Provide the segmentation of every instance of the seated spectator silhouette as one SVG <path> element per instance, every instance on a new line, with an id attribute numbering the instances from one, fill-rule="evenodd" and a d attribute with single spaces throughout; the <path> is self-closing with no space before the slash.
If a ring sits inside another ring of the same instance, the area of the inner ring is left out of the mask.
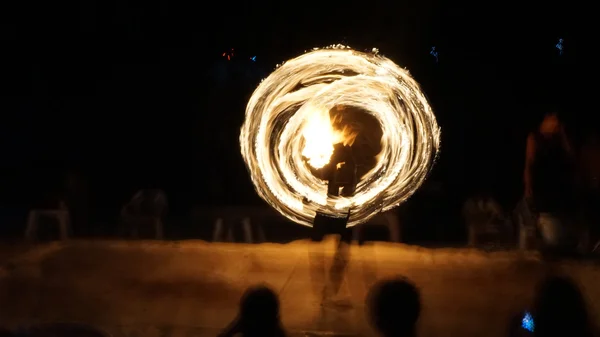
<path id="1" fill-rule="evenodd" d="M 577 285 L 571 280 L 565 277 L 559 276 L 550 276 L 541 282 L 537 292 L 533 310 L 535 325 L 534 335 L 543 337 L 556 336 L 564 337 L 568 336 L 577 337 L 590 337 L 593 335 L 585 301 Z"/>
<path id="2" fill-rule="evenodd" d="M 218 337 L 229 337 L 239 335 L 246 337 L 284 337 L 285 333 L 281 325 L 279 310 L 279 300 L 277 294 L 269 288 L 265 286 L 258 286 L 248 289 L 242 297 L 240 303 L 240 310 L 237 317 Z"/>
<path id="3" fill-rule="evenodd" d="M 367 305 L 368 315 L 374 328 L 384 337 L 411 337 L 416 335 L 416 324 L 419 317 L 421 308 L 420 299 L 420 293 L 414 284 L 406 278 L 396 278 L 378 283 L 370 290 L 367 300 Z"/>

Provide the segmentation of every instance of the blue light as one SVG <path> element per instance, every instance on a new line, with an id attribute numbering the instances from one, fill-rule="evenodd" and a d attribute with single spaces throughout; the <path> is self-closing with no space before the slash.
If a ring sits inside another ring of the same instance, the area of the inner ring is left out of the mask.
<path id="1" fill-rule="evenodd" d="M 564 48 L 564 44 L 563 46 L 564 40 L 561 38 L 559 38 L 558 42 L 555 46 L 555 47 L 558 51 L 560 56 L 562 56 Z"/>
<path id="2" fill-rule="evenodd" d="M 534 320 L 531 314 L 532 313 L 526 312 L 523 318 L 522 319 L 522 328 L 530 332 L 534 332 L 535 325 Z"/>
<path id="3" fill-rule="evenodd" d="M 250 58 L 251 60 L 255 62 L 256 60 L 256 56 L 254 56 Z"/>

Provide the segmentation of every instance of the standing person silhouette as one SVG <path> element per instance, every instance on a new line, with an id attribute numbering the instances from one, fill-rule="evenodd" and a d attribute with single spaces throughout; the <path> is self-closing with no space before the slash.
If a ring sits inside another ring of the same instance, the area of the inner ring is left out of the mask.
<path id="1" fill-rule="evenodd" d="M 564 126 L 556 112 L 545 115 L 537 129 L 530 133 L 527 139 L 525 168 L 524 172 L 525 198 L 538 217 L 537 225 L 542 236 L 545 248 L 550 251 L 564 248 L 565 242 L 565 232 L 569 218 L 573 215 L 574 207 L 574 155 L 569 141 L 564 130 Z"/>

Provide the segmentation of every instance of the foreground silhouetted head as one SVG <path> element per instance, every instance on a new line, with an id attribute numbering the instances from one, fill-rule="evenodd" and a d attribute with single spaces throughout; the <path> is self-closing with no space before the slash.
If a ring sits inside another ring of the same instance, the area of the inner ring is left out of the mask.
<path id="1" fill-rule="evenodd" d="M 265 286 L 257 286 L 247 290 L 240 300 L 240 311 L 239 315 L 240 323 L 240 327 L 244 336 L 259 336 L 263 337 L 280 336 L 284 335 L 280 322 L 279 301 L 277 294 L 272 290 Z"/>
<path id="2" fill-rule="evenodd" d="M 396 279 L 386 280 L 377 284 L 370 290 L 367 301 L 367 306 L 372 324 L 383 336 L 388 337 L 414 336 L 421 308 L 419 291 L 413 283 L 405 278 L 394 278 Z"/>
<path id="3" fill-rule="evenodd" d="M 550 276 L 543 280 L 538 287 L 534 308 L 534 312 L 536 324 L 535 331 L 535 335 L 544 337 L 553 336 L 592 337 L 592 334 L 586 304 L 578 286 L 570 279 L 562 276 Z"/>

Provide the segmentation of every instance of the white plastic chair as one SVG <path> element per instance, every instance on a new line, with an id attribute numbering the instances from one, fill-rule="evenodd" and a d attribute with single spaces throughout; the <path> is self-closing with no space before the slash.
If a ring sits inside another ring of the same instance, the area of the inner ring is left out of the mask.
<path id="1" fill-rule="evenodd" d="M 213 227 L 213 232 L 212 236 L 213 242 L 235 242 L 234 233 L 235 225 L 240 223 L 243 234 L 243 239 L 245 243 L 265 242 L 266 240 L 261 220 L 273 214 L 270 210 L 264 213 L 264 208 L 256 207 L 240 207 L 233 206 L 214 209 L 211 212 L 215 221 Z M 256 239 L 255 234 L 258 236 Z"/>
<path id="2" fill-rule="evenodd" d="M 215 220 L 214 226 L 213 237 L 213 242 L 234 242 L 234 235 L 233 231 L 234 227 L 231 223 L 227 223 L 221 216 Z M 242 228 L 244 240 L 245 243 L 254 243 L 251 221 L 249 217 L 244 217 L 241 221 Z"/>
<path id="3" fill-rule="evenodd" d="M 40 218 L 48 218 L 55 219 L 58 225 L 59 233 L 61 240 L 66 240 L 69 238 L 70 228 L 70 215 L 67 206 L 62 200 L 58 209 L 33 209 L 29 211 L 25 233 L 25 239 L 30 242 L 34 242 L 37 237 Z"/>
<path id="4" fill-rule="evenodd" d="M 132 237 L 137 238 L 139 228 L 143 226 L 147 226 L 153 229 L 155 233 L 155 238 L 159 240 L 163 238 L 163 218 L 167 212 L 168 204 L 166 194 L 161 190 L 140 190 L 132 197 L 131 201 L 122 208 L 121 213 L 121 219 L 127 230 L 129 230 Z"/>
<path id="5" fill-rule="evenodd" d="M 466 201 L 463 207 L 463 214 L 468 230 L 468 243 L 471 247 L 476 245 L 481 234 L 491 234 L 503 236 L 507 236 L 512 232 L 510 220 L 504 214 L 502 208 L 492 197 L 488 198 L 471 198 Z"/>

